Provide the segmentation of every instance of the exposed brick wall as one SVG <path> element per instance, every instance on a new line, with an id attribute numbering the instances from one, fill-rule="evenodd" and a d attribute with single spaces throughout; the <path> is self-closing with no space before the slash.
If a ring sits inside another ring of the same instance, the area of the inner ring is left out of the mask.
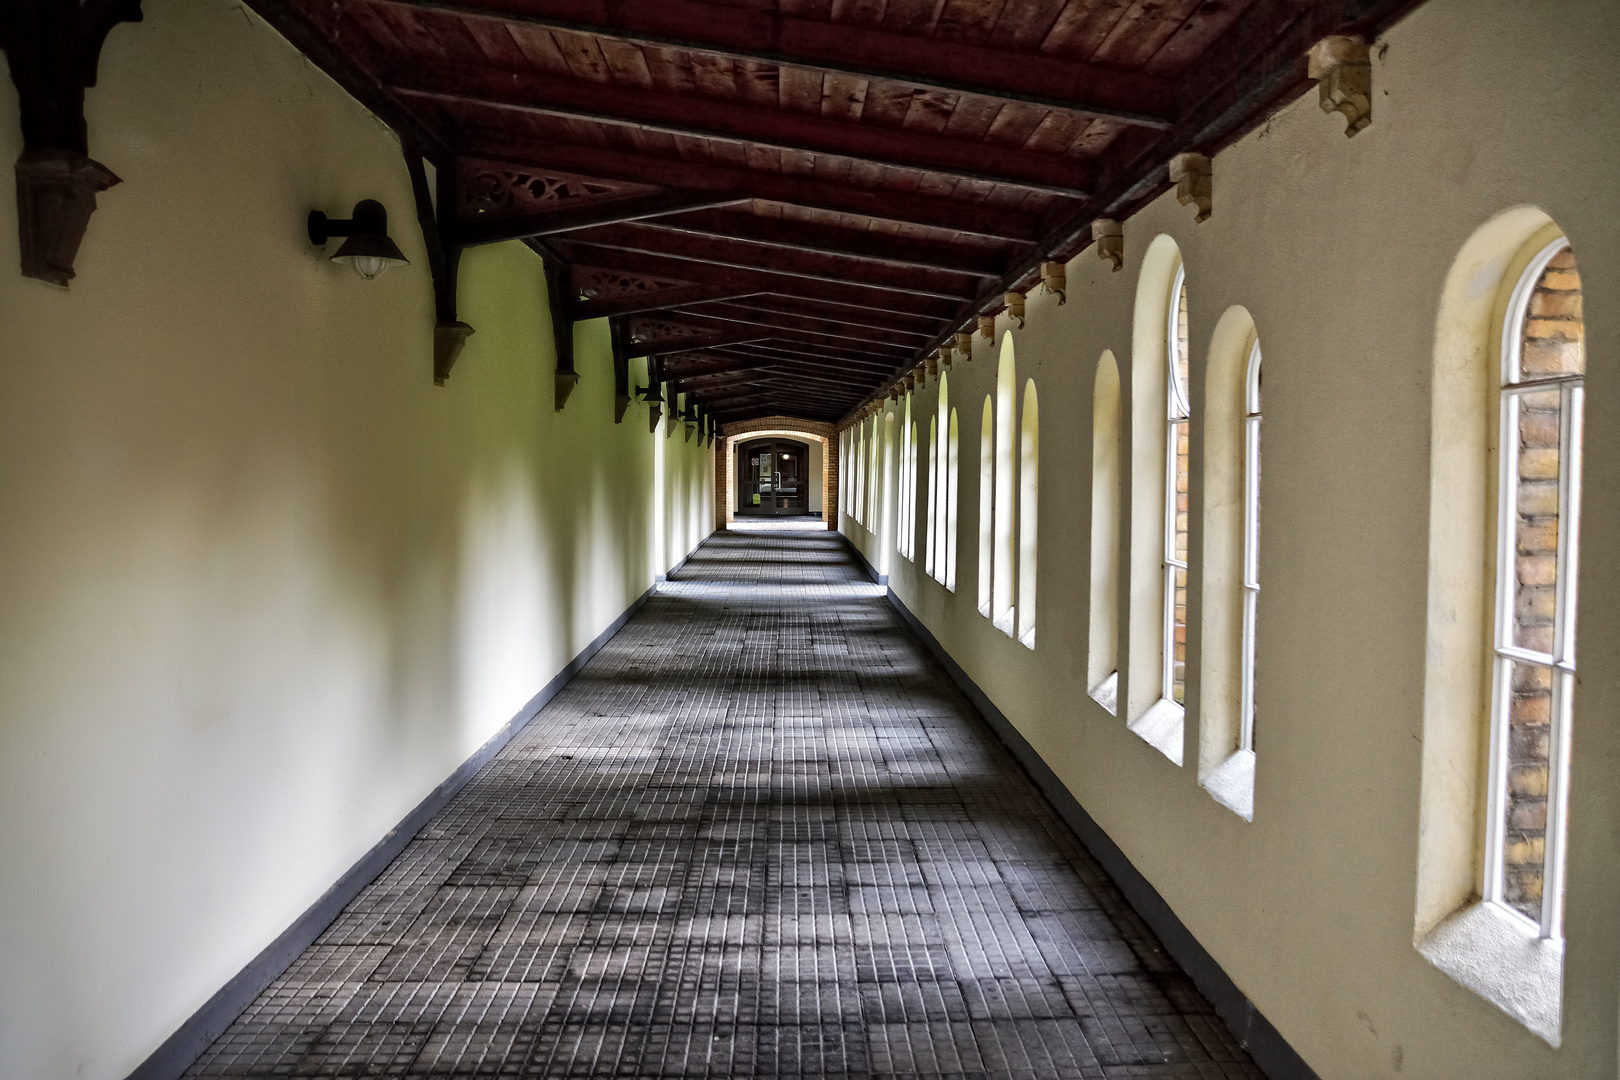
<path id="1" fill-rule="evenodd" d="M 819 441 L 822 445 L 823 473 L 822 502 L 822 517 L 829 529 L 837 529 L 839 469 L 839 434 L 831 424 L 781 416 L 772 416 L 722 425 L 720 431 L 722 444 L 715 457 L 716 475 L 715 489 L 716 529 L 724 529 L 734 516 L 736 443 L 743 437 L 768 433 Z"/>
<path id="2" fill-rule="evenodd" d="M 1514 644 L 1539 652 L 1553 651 L 1558 561 L 1561 414 L 1560 391 L 1556 386 L 1520 396 L 1515 569 Z M 1514 664 L 1509 707 L 1508 766 L 1502 899 L 1539 921 L 1544 877 L 1552 702 L 1552 670 L 1541 665 Z M 1521 367 L 1525 380 L 1584 372 L 1584 334 L 1581 285 L 1572 252 L 1565 250 L 1551 260 L 1532 294 L 1523 332 Z"/>

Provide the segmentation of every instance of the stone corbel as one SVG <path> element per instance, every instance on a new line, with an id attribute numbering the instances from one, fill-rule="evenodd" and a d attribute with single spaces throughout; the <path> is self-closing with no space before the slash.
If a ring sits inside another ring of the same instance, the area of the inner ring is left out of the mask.
<path id="1" fill-rule="evenodd" d="M 571 272 L 569 268 L 548 258 L 543 260 L 556 356 L 556 368 L 554 380 L 554 410 L 561 412 L 581 378 L 575 368 L 572 307 Z"/>
<path id="2" fill-rule="evenodd" d="M 995 333 L 995 315 L 981 315 L 977 317 L 977 332 L 988 341 L 994 341 Z"/>
<path id="3" fill-rule="evenodd" d="M 448 323 L 440 322 L 434 326 L 434 381 L 436 385 L 443 385 L 460 354 L 468 337 L 475 333 L 474 328 L 461 320 Z"/>
<path id="4" fill-rule="evenodd" d="M 1124 247 L 1123 224 L 1119 220 L 1102 218 L 1094 220 L 1091 225 L 1093 238 L 1099 258 L 1111 261 L 1113 265 L 1113 271 L 1118 272 L 1122 269 L 1124 260 Z"/>
<path id="5" fill-rule="evenodd" d="M 1061 261 L 1043 261 L 1041 270 L 1043 287 L 1058 296 L 1058 302 L 1060 306 L 1066 303 L 1066 263 Z"/>
<path id="6" fill-rule="evenodd" d="M 1321 109 L 1326 113 L 1341 113 L 1346 119 L 1346 136 L 1351 137 L 1370 125 L 1371 99 L 1371 69 L 1369 47 L 1361 37 L 1335 34 L 1320 41 L 1308 52 L 1308 76 L 1318 84 Z"/>
<path id="7" fill-rule="evenodd" d="M 1003 295 L 1008 316 L 1016 321 L 1020 329 L 1025 327 L 1025 294 L 1021 292 L 1008 292 Z"/>
<path id="8" fill-rule="evenodd" d="M 951 345 L 947 344 L 941 346 L 938 351 L 939 362 L 941 370 L 949 370 L 953 359 L 954 351 Z"/>
<path id="9" fill-rule="evenodd" d="M 1169 178 L 1176 186 L 1177 201 L 1182 205 L 1195 205 L 1197 209 L 1195 221 L 1200 223 L 1210 218 L 1212 207 L 1212 167 L 1210 159 L 1206 156 L 1194 153 L 1181 153 L 1172 158 L 1168 168 Z"/>
<path id="10" fill-rule="evenodd" d="M 121 181 L 112 171 L 89 157 L 84 107 L 85 89 L 95 85 L 100 52 L 110 31 L 120 22 L 141 22 L 140 0 L 102 0 L 93 4 L 55 0 L 5 0 L 0 3 L 0 48 L 5 51 L 18 96 L 24 150 L 15 165 L 21 274 L 66 288 L 75 275 L 73 264 L 96 204 L 96 195 Z"/>
<path id="11" fill-rule="evenodd" d="M 957 332 L 954 336 L 955 350 L 962 355 L 964 361 L 972 361 L 972 334 L 968 332 Z"/>

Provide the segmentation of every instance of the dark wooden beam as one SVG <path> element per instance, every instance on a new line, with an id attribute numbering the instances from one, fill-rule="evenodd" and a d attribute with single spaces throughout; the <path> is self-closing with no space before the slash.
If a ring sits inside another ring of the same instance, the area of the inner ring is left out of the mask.
<path id="1" fill-rule="evenodd" d="M 897 330 L 923 337 L 934 338 L 945 328 L 946 320 L 887 312 L 874 312 L 868 308 L 832 304 L 824 300 L 808 300 L 776 294 L 758 294 L 753 296 L 737 298 L 725 302 L 754 311 L 806 316 L 814 318 L 833 318 L 847 325 L 883 330 Z"/>
<path id="2" fill-rule="evenodd" d="M 1092 182 L 1092 164 L 1084 159 L 980 143 L 947 135 L 845 122 L 792 111 L 760 108 L 725 99 L 674 95 L 611 84 L 442 62 L 425 63 L 418 57 L 389 73 L 390 93 L 449 104 L 564 118 L 758 147 L 828 155 L 895 168 L 915 170 L 986 183 L 1009 185 L 1060 196 L 1086 197 Z"/>
<path id="3" fill-rule="evenodd" d="M 1178 81 L 1179 121 L 1167 132 L 1126 132 L 1099 180 L 1097 197 L 1089 203 L 1055 206 L 1041 223 L 1046 242 L 1012 262 L 1002 280 L 986 288 L 961 311 L 962 321 L 997 308 L 1005 291 L 1025 289 L 1039 279 L 1041 261 L 1053 257 L 1068 257 L 1090 245 L 1090 223 L 1096 217 L 1128 218 L 1169 188 L 1166 164 L 1177 153 L 1195 151 L 1211 155 L 1260 124 L 1278 108 L 1309 88 L 1305 57 L 1311 45 L 1332 33 L 1359 32 L 1370 39 L 1422 0 L 1254 0 Z M 943 343 L 948 334 L 942 333 L 929 349 Z"/>
<path id="4" fill-rule="evenodd" d="M 947 92 L 1014 101 L 1160 128 L 1168 127 L 1174 115 L 1173 85 L 1167 80 L 1023 52 L 1003 51 L 955 41 L 907 36 L 860 24 L 798 18 L 769 11 L 674 0 L 482 0 L 388 0 L 420 9 L 436 10 L 463 17 L 483 17 L 584 34 L 608 36 L 637 44 L 710 53 L 762 63 L 799 66 Z"/>
<path id="5" fill-rule="evenodd" d="M 627 319 L 617 318 L 609 321 L 610 340 L 615 384 L 615 424 L 621 424 L 632 400 L 629 367 L 631 339 Z"/>
<path id="6" fill-rule="evenodd" d="M 639 221 L 688 210 L 723 206 L 738 201 L 705 193 L 674 190 L 610 200 L 584 201 L 582 205 L 573 205 L 571 200 L 560 201 L 556 209 L 540 212 L 458 222 L 455 227 L 456 241 L 466 246 L 564 233 L 577 229 Z"/>
<path id="7" fill-rule="evenodd" d="M 835 349 L 807 346 L 786 338 L 778 338 L 770 341 L 730 347 L 730 351 L 739 355 L 764 356 L 778 359 L 789 357 L 814 362 L 834 370 L 844 368 L 852 371 L 868 373 L 876 377 L 886 378 L 900 370 L 905 364 L 887 358 Z"/>
<path id="8" fill-rule="evenodd" d="M 0 4 L 0 49 L 5 52 L 17 96 L 23 151 L 14 166 L 21 275 L 66 287 L 75 275 L 73 265 L 100 192 L 122 182 L 112 170 L 89 157 L 84 91 L 96 83 L 99 56 L 107 36 L 119 22 L 143 20 L 138 0 L 7 0 Z"/>
<path id="9" fill-rule="evenodd" d="M 693 328 L 702 332 L 689 337 L 675 337 L 629 342 L 626 346 L 626 355 L 631 358 L 659 355 L 764 340 L 769 336 L 769 331 L 746 328 L 713 330 L 711 322 Z"/>
<path id="10" fill-rule="evenodd" d="M 947 198 L 853 186 L 818 176 L 799 176 L 556 140 L 541 141 L 473 128 L 459 137 L 458 146 L 470 155 L 630 182 L 647 182 L 649 178 L 682 189 L 717 192 L 740 198 L 750 198 L 1011 241 L 1033 243 L 1040 240 L 1038 216 L 966 199 Z"/>
<path id="11" fill-rule="evenodd" d="M 734 358 L 761 363 L 772 370 L 784 374 L 803 374 L 814 377 L 826 377 L 848 387 L 874 387 L 887 379 L 893 370 L 865 364 L 829 363 L 823 359 L 816 359 L 779 353 L 756 353 L 737 350 L 718 350 L 713 354 L 728 359 Z"/>
<path id="12" fill-rule="evenodd" d="M 760 329 L 763 336 L 771 336 L 770 331 L 787 332 L 790 336 L 813 335 L 818 339 L 846 340 L 865 346 L 897 351 L 898 356 L 909 355 L 925 344 L 927 339 L 900 331 L 880 330 L 849 326 L 834 320 L 774 314 L 726 304 L 712 303 L 700 307 L 678 309 L 682 315 L 691 319 L 708 320 Z"/>
<path id="13" fill-rule="evenodd" d="M 899 267 L 810 252 L 761 247 L 741 241 L 662 229 L 648 221 L 581 230 L 567 234 L 569 242 L 636 253 L 695 260 L 710 265 L 746 271 L 765 270 L 778 274 L 827 282 L 861 284 L 958 302 L 981 288 L 982 277 L 943 271 Z"/>
<path id="14" fill-rule="evenodd" d="M 667 307 L 716 300 L 732 300 L 748 297 L 754 289 L 719 286 L 692 285 L 653 292 L 631 293 L 620 296 L 579 300 L 572 302 L 575 321 L 585 321 L 598 318 L 659 311 Z"/>
<path id="15" fill-rule="evenodd" d="M 730 290 L 736 295 L 769 292 L 852 305 L 870 310 L 954 320 L 959 316 L 962 301 L 916 294 L 893 288 L 776 273 L 766 268 L 747 269 L 718 266 L 696 259 L 577 244 L 567 236 L 554 238 L 552 244 L 571 262 Z"/>
<path id="16" fill-rule="evenodd" d="M 554 394 L 554 409 L 561 412 L 580 378 L 574 365 L 572 293 L 568 268 L 550 259 L 543 261 L 556 359 Z"/>
<path id="17" fill-rule="evenodd" d="M 699 236 L 734 239 L 801 252 L 854 258 L 916 269 L 941 270 L 999 279 L 1009 259 L 1005 253 L 969 243 L 954 244 L 880 234 L 864 230 L 829 228 L 804 222 L 764 217 L 749 213 L 707 210 L 664 216 L 652 224 L 659 229 L 692 233 Z"/>
<path id="18" fill-rule="evenodd" d="M 456 202 L 456 175 L 452 168 L 436 169 L 438 192 L 431 192 L 422 154 L 413 144 L 404 143 L 404 152 L 411 181 L 416 214 L 426 249 L 435 298 L 434 357 L 433 379 L 437 386 L 445 383 L 468 338 L 476 331 L 458 318 L 457 285 L 461 247 L 454 241 L 448 219 Z"/>
<path id="19" fill-rule="evenodd" d="M 450 160 L 450 148 L 434 128 L 421 122 L 415 114 L 385 88 L 381 75 L 388 65 L 386 54 L 368 29 L 357 20 L 348 5 L 339 3 L 306 4 L 296 0 L 246 0 L 246 5 L 269 23 L 300 53 L 401 136 L 420 146 L 432 160 Z"/>

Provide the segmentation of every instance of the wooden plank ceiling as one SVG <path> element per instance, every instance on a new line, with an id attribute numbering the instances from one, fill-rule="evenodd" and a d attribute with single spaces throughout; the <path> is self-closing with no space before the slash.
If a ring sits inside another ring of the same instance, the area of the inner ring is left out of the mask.
<path id="1" fill-rule="evenodd" d="M 561 274 L 571 319 L 612 318 L 622 353 L 652 357 L 656 376 L 719 422 L 783 413 L 832 422 L 850 415 L 950 337 L 1037 280 L 1042 260 L 1068 258 L 1088 244 L 1093 218 L 1123 218 L 1167 188 L 1167 160 L 1184 150 L 1212 154 L 1307 87 L 1305 52 L 1328 33 L 1374 34 L 1414 4 L 1408 0 L 342 0 L 248 0 L 254 8 L 438 166 L 440 217 L 450 199 L 449 246 L 524 238 Z"/>

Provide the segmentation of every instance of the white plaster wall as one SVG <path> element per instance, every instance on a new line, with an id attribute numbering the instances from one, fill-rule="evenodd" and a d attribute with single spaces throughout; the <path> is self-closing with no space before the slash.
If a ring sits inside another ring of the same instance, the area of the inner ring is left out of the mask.
<path id="1" fill-rule="evenodd" d="M 1069 265 L 1067 304 L 1031 294 L 1027 328 L 1016 331 L 1019 380 L 1034 377 L 1042 399 L 1039 627 L 1033 652 L 996 630 L 975 611 L 979 408 L 994 382 L 996 349 L 977 337 L 973 362 L 953 365 L 950 391 L 961 420 L 960 567 L 954 596 L 902 557 L 891 559 L 891 585 L 1018 727 L 1260 1010 L 1325 1079 L 1615 1077 L 1620 981 L 1620 595 L 1620 428 L 1620 219 L 1614 212 L 1620 110 L 1610 89 L 1620 7 L 1597 0 L 1548 7 L 1501 0 L 1432 0 L 1375 46 L 1373 126 L 1350 140 L 1310 93 L 1215 158 L 1214 216 L 1201 226 L 1167 194 L 1126 223 L 1127 269 L 1116 274 L 1089 249 Z M 1575 723 L 1562 1047 L 1557 1050 L 1429 964 L 1413 947 L 1423 722 L 1429 478 L 1429 387 L 1439 295 L 1454 257 L 1480 224 L 1524 202 L 1543 207 L 1572 239 L 1585 289 L 1589 360 L 1579 662 Z M 1234 304 L 1252 311 L 1266 359 L 1257 781 L 1252 825 L 1215 802 L 1197 784 L 1200 569 L 1193 564 L 1186 768 L 1175 766 L 1086 696 L 1091 391 L 1098 355 L 1110 348 L 1121 363 L 1125 418 L 1130 418 L 1131 311 L 1143 253 L 1158 233 L 1174 237 L 1187 263 L 1193 352 L 1192 552 L 1201 551 L 1203 368 L 1217 320 Z M 872 535 L 845 516 L 842 527 L 877 562 Z M 912 404 L 914 416 L 933 409 L 933 385 Z"/>
<path id="2" fill-rule="evenodd" d="M 125 181 L 100 197 L 69 291 L 19 277 L 14 200 L 0 198 L 0 1076 L 41 1080 L 114 1080 L 127 1074 L 648 587 L 659 563 L 677 561 L 713 527 L 712 455 L 693 444 L 649 438 L 639 407 L 616 428 L 605 322 L 576 328 L 582 382 L 563 415 L 551 411 L 552 346 L 539 260 L 518 244 L 476 249 L 463 261 L 462 316 L 477 328 L 446 387 L 431 384 L 431 287 L 398 140 L 245 9 L 226 0 L 146 0 L 144 22 L 113 30 L 89 102 L 90 151 Z M 368 284 L 308 247 L 303 217 L 313 207 L 342 216 L 362 197 L 382 199 L 410 265 Z M 0 79 L 0 161 L 20 153 L 15 91 Z"/>

